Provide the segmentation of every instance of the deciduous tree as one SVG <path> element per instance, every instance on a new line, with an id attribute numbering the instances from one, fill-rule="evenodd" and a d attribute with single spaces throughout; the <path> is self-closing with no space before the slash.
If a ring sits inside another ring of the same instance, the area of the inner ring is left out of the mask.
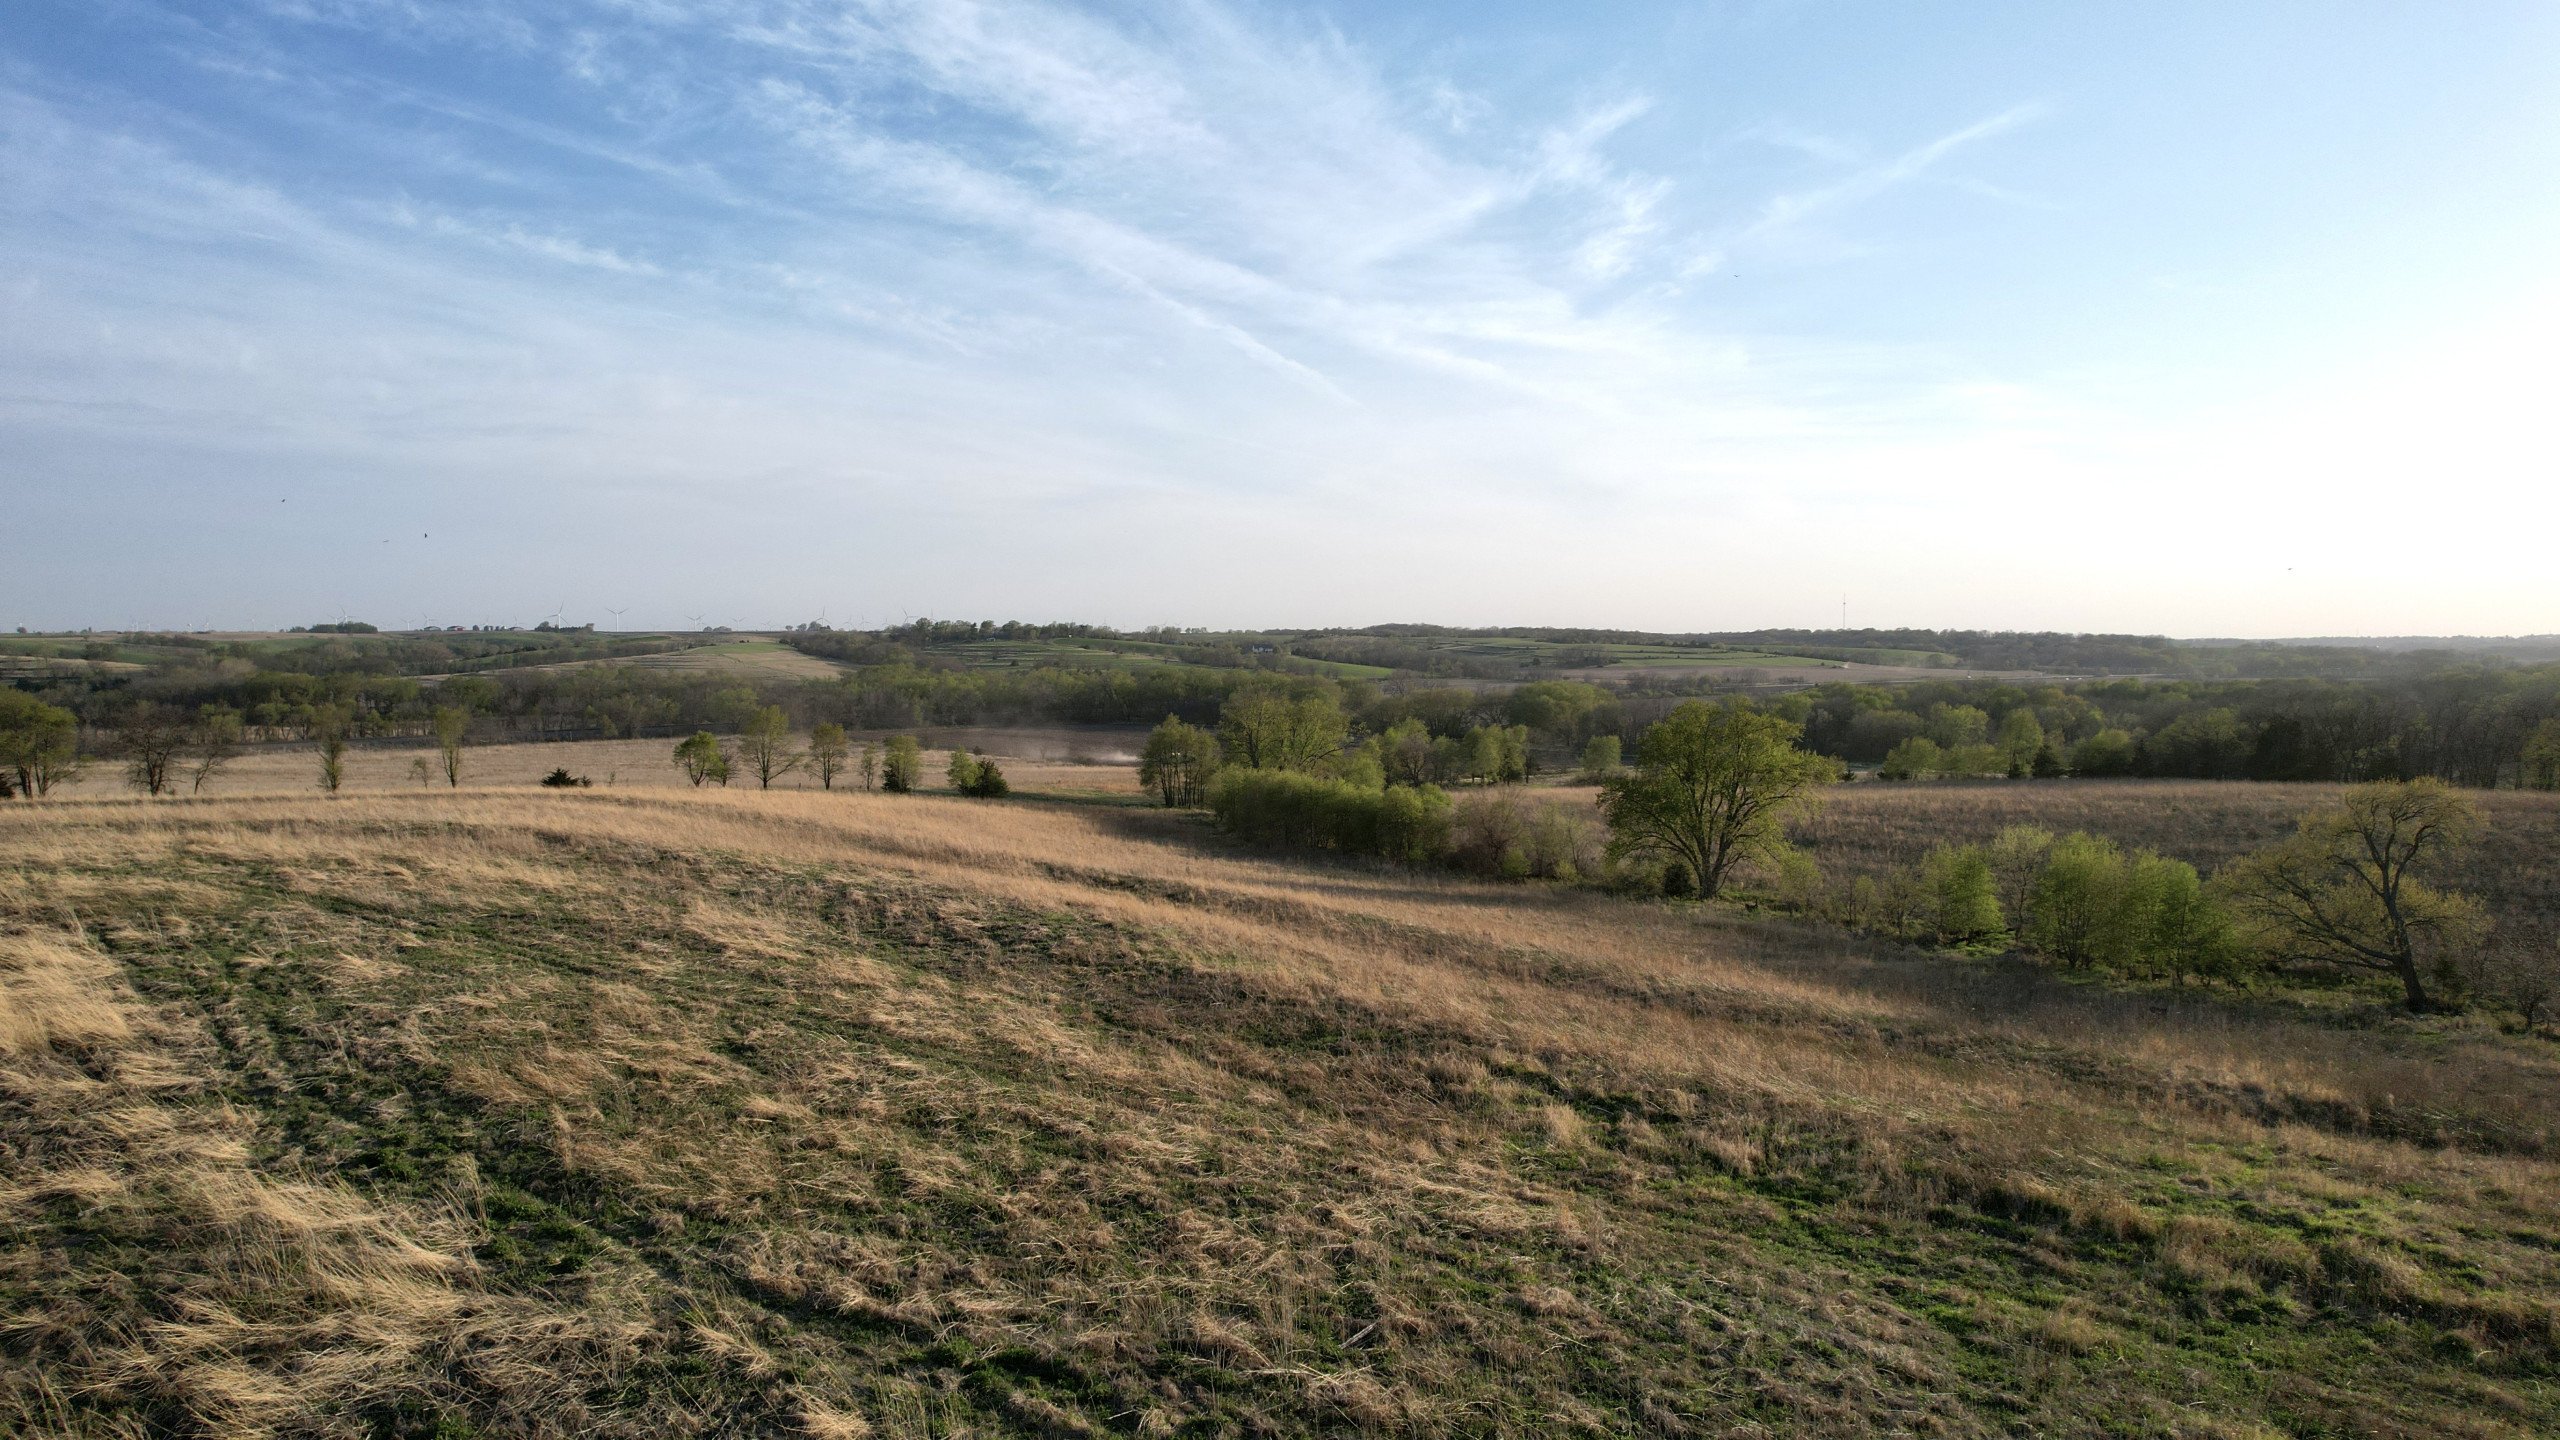
<path id="1" fill-rule="evenodd" d="M 1936 742 L 1924 736 L 1914 736 L 1897 743 L 1883 760 L 1877 773 L 1879 778 L 1887 780 L 1906 780 L 1927 778 L 1940 772 L 1946 762 L 1945 753 Z"/>
<path id="2" fill-rule="evenodd" d="M 1166 807 L 1197 808 L 1205 802 L 1206 788 L 1220 761 L 1218 741 L 1213 733 L 1169 715 L 1150 734 L 1140 757 L 1139 778 L 1142 786 L 1156 794 Z"/>
<path id="3" fill-rule="evenodd" d="M 1986 857 L 1992 869 L 1995 892 L 2007 924 L 2014 929 L 2025 930 L 2031 913 L 2033 889 L 2056 839 L 2049 830 L 2029 825 L 2009 825 L 1997 833 L 1986 848 Z"/>
<path id="4" fill-rule="evenodd" d="M 144 703 L 126 711 L 115 726 L 115 751 L 125 760 L 127 783 L 153 797 L 174 789 L 176 765 L 187 738 L 187 724 L 177 713 L 157 704 Z"/>
<path id="5" fill-rule="evenodd" d="M 779 706 L 765 706 L 753 713 L 741 727 L 738 754 L 747 771 L 758 779 L 760 789 L 769 789 L 773 780 L 800 767 L 807 758 L 792 749 L 788 715 Z"/>
<path id="6" fill-rule="evenodd" d="M 881 789 L 893 793 L 912 792 L 921 779 L 922 767 L 922 750 L 915 736 L 895 735 L 887 738 L 882 761 Z"/>
<path id="7" fill-rule="evenodd" d="M 433 732 L 438 752 L 440 769 L 450 788 L 457 788 L 463 768 L 463 754 L 471 724 L 470 710 L 454 706 L 438 707 L 433 716 Z"/>
<path id="8" fill-rule="evenodd" d="M 1997 898 L 1994 869 L 1981 846 L 1941 846 L 1923 859 L 1923 879 L 1932 897 L 1936 937 L 1947 942 L 1982 941 L 2002 934 L 2007 927 Z"/>
<path id="9" fill-rule="evenodd" d="M 2521 782 L 2525 788 L 2544 791 L 2560 790 L 2560 717 L 2546 718 L 2533 730 L 2522 749 Z"/>
<path id="10" fill-rule="evenodd" d="M 1348 733 L 1348 722 L 1330 689 L 1294 689 L 1284 682 L 1256 681 L 1236 689 L 1222 706 L 1218 737 L 1226 763 L 1254 769 L 1316 770 L 1338 750 Z"/>
<path id="11" fill-rule="evenodd" d="M 1734 863 L 1779 842 L 1784 819 L 1836 773 L 1835 762 L 1797 747 L 1798 727 L 1784 718 L 1760 713 L 1737 701 L 1718 705 L 1689 700 L 1644 732 L 1639 741 L 1637 768 L 1604 783 L 1601 801 L 1613 855 L 1662 857 L 1685 868 L 1698 895 L 1716 897 Z"/>
<path id="12" fill-rule="evenodd" d="M 2020 705 L 2006 713 L 2000 723 L 1997 741 L 2007 765 L 2007 773 L 2013 778 L 2026 778 L 2031 774 L 2037 757 L 2045 743 L 2044 729 L 2032 709 Z"/>
<path id="13" fill-rule="evenodd" d="M 2118 957 L 2126 937 L 2120 925 L 2127 865 L 2119 846 L 2101 837 L 2075 832 L 2053 842 L 2031 889 L 2029 937 L 2035 948 L 2075 969 Z"/>
<path id="14" fill-rule="evenodd" d="M 2515 1011 L 2528 1033 L 2535 1032 L 2560 1003 L 2560 934 L 2503 936 L 2477 949 L 2465 970 L 2467 979 L 2479 995 Z"/>
<path id="15" fill-rule="evenodd" d="M 341 789 L 344 781 L 344 761 L 353 720 L 352 712 L 344 705 L 331 704 L 314 707 L 310 728 L 320 762 L 320 784 L 325 791 L 334 794 Z"/>
<path id="16" fill-rule="evenodd" d="M 187 727 L 184 750 L 191 793 L 199 794 L 210 779 L 240 753 L 244 736 L 244 726 L 239 712 L 209 705 Z"/>
<path id="17" fill-rule="evenodd" d="M 2118 776 L 2132 774 L 2138 759 L 2138 748 L 2134 737 L 2126 730 L 2109 728 L 2091 735 L 2071 748 L 2070 768 L 2079 774 L 2089 776 Z"/>
<path id="18" fill-rule="evenodd" d="M 809 764 L 820 780 L 822 789 L 831 790 L 835 778 L 845 770 L 849 752 L 849 747 L 843 726 L 833 722 L 822 722 L 813 726 L 807 757 Z"/>
<path id="19" fill-rule="evenodd" d="M 728 759 L 717 738 L 710 731 L 698 731 L 674 746 L 673 761 L 686 775 L 691 784 L 698 788 L 714 780 L 726 785 L 729 770 Z"/>
<path id="20" fill-rule="evenodd" d="M 1622 741 L 1618 735 L 1606 734 L 1592 737 L 1583 747 L 1580 757 L 1581 779 L 1588 784 L 1600 784 L 1618 772 L 1622 762 Z"/>
<path id="21" fill-rule="evenodd" d="M 2217 877 L 2217 888 L 2228 898 L 2247 938 L 2268 958 L 2382 972 L 2399 981 L 2408 1010 L 2431 1008 L 2430 978 L 2452 972 L 2452 960 L 2484 928 L 2480 911 L 2469 897 L 2436 889 L 2422 877 L 2469 842 L 2480 823 L 2471 800 L 2435 779 L 2373 783 L 2349 788 L 2339 805 L 2305 818 L 2294 837 L 2235 862 Z"/>
<path id="22" fill-rule="evenodd" d="M 78 749 L 78 722 L 72 712 L 42 702 L 13 689 L 0 689 L 0 766 L 8 770 L 19 793 L 31 799 L 45 797 L 54 785 L 74 777 L 81 765 Z"/>

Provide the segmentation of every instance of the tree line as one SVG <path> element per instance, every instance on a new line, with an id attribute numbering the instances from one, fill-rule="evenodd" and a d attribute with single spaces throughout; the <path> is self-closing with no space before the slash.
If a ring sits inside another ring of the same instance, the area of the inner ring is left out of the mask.
<path id="1" fill-rule="evenodd" d="M 753 714 L 730 741 L 703 729 L 677 742 L 670 759 L 694 787 L 727 786 L 735 779 L 753 779 L 759 789 L 770 789 L 775 781 L 805 770 L 817 779 L 822 790 L 855 789 L 907 794 L 920 788 L 923 772 L 923 748 L 916 737 L 902 733 L 855 745 L 842 725 L 823 721 L 812 727 L 805 744 L 798 742 L 789 716 L 779 707 L 766 707 Z M 995 799 L 1010 794 L 1010 786 L 999 765 L 981 753 L 954 747 L 946 767 L 946 779 L 956 794 Z"/>
<path id="2" fill-rule="evenodd" d="M 943 663 L 879 633 L 796 631 L 791 643 L 855 665 L 837 678 L 754 683 L 715 673 L 614 666 L 435 675 L 388 673 L 433 649 L 451 660 L 445 640 L 395 636 L 335 636 L 298 645 L 141 636 L 175 644 L 148 669 L 22 679 L 15 693 L 71 715 L 84 752 L 145 706 L 192 716 L 236 713 L 248 740 L 311 740 L 323 724 L 342 724 L 355 739 L 427 735 L 438 710 L 463 709 L 482 738 L 555 739 L 734 734 L 759 710 L 778 705 L 802 729 L 821 722 L 868 730 L 1021 723 L 1138 724 L 1172 713 L 1193 724 L 1213 723 L 1230 696 L 1270 684 L 1327 686 L 1356 731 L 1385 740 L 1381 762 L 1399 783 L 1468 784 L 1488 773 L 1564 769 L 1602 736 L 1625 745 L 1691 694 L 1660 679 L 1605 687 L 1570 681 L 1465 686 L 1347 680 L 1200 665 L 966 667 Z M 1892 778 L 2073 775 L 2341 781 L 2432 776 L 2460 785 L 2560 787 L 2560 666 L 2474 664 L 2357 680 L 2117 680 L 2031 685 L 1958 678 L 1895 685 L 1828 684 L 1765 699 L 1763 706 L 1800 724 L 1805 747 Z M 1525 726 L 1525 744 L 1499 754 L 1482 731 Z M 1008 628 L 934 621 L 934 634 L 1006 635 Z M 484 637 L 492 647 L 554 639 L 507 632 Z M 1080 626 L 1012 627 L 1016 635 L 1091 630 Z"/>
<path id="3" fill-rule="evenodd" d="M 2116 681 L 2030 686 L 1981 681 L 1936 681 L 1898 686 L 1826 685 L 1778 698 L 1771 705 L 1803 722 L 1809 747 L 1891 777 L 2075 775 L 2349 782 L 2432 777 L 2466 787 L 2560 788 L 2560 666 L 2483 666 L 2371 681 Z"/>
<path id="4" fill-rule="evenodd" d="M 1355 743 L 1330 695 L 1271 687 L 1239 698 L 1215 733 L 1170 718 L 1151 735 L 1141 772 L 1165 804 L 1203 803 L 1232 834 L 1258 842 L 1519 875 L 1542 874 L 1712 901 L 1747 876 L 1783 903 L 1856 926 L 1939 943 L 2022 949 L 2070 969 L 2237 983 L 2290 968 L 2382 975 L 2414 1013 L 2477 997 L 2509 1006 L 2534 1028 L 2560 996 L 2560 949 L 2531 936 L 2497 938 L 2476 900 L 2441 887 L 2438 877 L 2480 830 L 2477 804 L 2436 777 L 2366 782 L 2302 821 L 2293 837 L 2232 862 L 2208 881 L 2183 860 L 2124 850 L 2099 837 L 2012 826 L 1987 845 L 1942 846 L 1904 873 L 1827 886 L 1813 856 L 1786 843 L 1786 824 L 1841 774 L 1838 761 L 1804 747 L 1801 722 L 1741 700 L 1683 702 L 1639 734 L 1633 764 L 1598 776 L 1605 842 L 1593 856 L 1559 809 L 1525 810 L 1516 791 L 1467 804 L 1436 785 L 1391 779 L 1380 734 Z"/>

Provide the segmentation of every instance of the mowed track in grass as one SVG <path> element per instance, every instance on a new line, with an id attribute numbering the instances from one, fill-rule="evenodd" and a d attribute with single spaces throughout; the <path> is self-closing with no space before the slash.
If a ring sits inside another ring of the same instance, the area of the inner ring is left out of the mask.
<path id="1" fill-rule="evenodd" d="M 2030 970 L 1958 965 L 1817 929 L 1559 891 L 1290 864 L 1226 851 L 1185 816 L 876 794 L 464 793 L 63 803 L 0 810 L 0 1430 L 70 1434 L 1367 1434 L 2538 1435 L 2560 1426 L 2553 1296 L 2560 1291 L 2560 1073 L 2547 1046 L 2487 1035 L 2406 1039 L 2053 985 Z"/>

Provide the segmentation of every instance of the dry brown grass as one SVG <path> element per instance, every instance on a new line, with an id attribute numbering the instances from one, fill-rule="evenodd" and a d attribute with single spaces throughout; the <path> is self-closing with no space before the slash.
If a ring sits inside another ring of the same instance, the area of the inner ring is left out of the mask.
<path id="1" fill-rule="evenodd" d="M 2549 1050 L 2482 1034 L 2409 1040 L 1960 967 L 1820 930 L 1551 890 L 1227 854 L 1184 818 L 1134 810 L 735 790 L 429 793 L 65 804 L 0 812 L 1 1044 L 11 1086 L 143 1085 L 124 1099 L 11 1109 L 5 1140 L 31 1158 L 0 1283 L 51 1319 L 14 1331 L 4 1414 L 66 1428 L 378 1430 L 407 1403 L 511 1431 L 811 1433 L 1702 1433 L 1749 1425 L 1797 1433 L 2203 1433 L 2175 1397 L 2367 1433 L 2526 1434 L 2552 1419 L 2560 1074 Z M 85 1262 L 67 1238 L 133 1193 L 147 1207 Z"/>
<path id="2" fill-rule="evenodd" d="M 252 1117 L 208 1095 L 210 1037 L 181 1017 L 154 1014 L 128 987 L 119 967 L 78 934 L 27 931 L 0 937 L 0 981 L 10 1042 L 0 1073 L 10 1170 L 0 1190 L 0 1285 L 18 1299 L 0 1325 L 18 1359 L 0 1366 L 0 1428 L 12 1434 L 116 1433 L 129 1427 L 244 1436 L 303 1430 L 348 1400 L 438 1387 L 451 1366 L 512 1373 L 520 1395 L 540 1390 L 539 1367 L 561 1341 L 601 1338 L 601 1317 L 558 1316 L 478 1288 L 461 1218 L 444 1210 L 382 1206 L 342 1185 L 256 1164 Z M 39 1249 L 25 1237 L 68 1224 L 86 1243 L 71 1251 Z"/>
<path id="3" fill-rule="evenodd" d="M 1015 790 L 1081 796 L 1138 796 L 1133 748 L 1144 736 L 1112 729 L 956 727 L 921 731 L 927 749 L 927 785 L 939 788 L 951 745 L 980 749 L 999 760 Z M 598 788 L 653 790 L 690 789 L 684 774 L 671 763 L 672 739 L 639 739 L 474 745 L 465 750 L 465 782 L 472 789 L 531 787 L 556 767 L 590 778 Z M 254 746 L 208 781 L 204 797 L 311 794 L 318 789 L 318 758 L 310 746 L 290 743 Z M 360 794 L 444 788 L 436 754 L 419 741 L 360 743 L 346 755 L 346 792 Z M 100 759 L 56 793 L 64 798 L 105 799 L 132 795 L 117 764 Z M 818 780 L 804 768 L 777 780 L 775 788 L 816 791 Z M 435 779 L 423 787 L 412 769 L 423 760 Z M 753 789 L 753 779 L 740 775 L 731 789 Z M 879 734 L 855 734 L 855 747 Z M 850 789 L 853 779 L 839 776 L 838 786 Z"/>

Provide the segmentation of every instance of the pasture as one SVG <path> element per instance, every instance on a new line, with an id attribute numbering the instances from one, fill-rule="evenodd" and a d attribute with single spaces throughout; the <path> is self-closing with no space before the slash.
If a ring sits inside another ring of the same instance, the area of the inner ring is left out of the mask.
<path id="1" fill-rule="evenodd" d="M 632 1435 L 1814 1434 L 2526 1437 L 2560 1427 L 2560 1068 L 2549 1045 L 2489 1034 L 2381 1034 L 2177 997 L 2125 995 L 1731 912 L 1236 853 L 1189 816 L 1138 808 L 633 786 L 53 802 L 0 809 L 0 1216 L 0 1430 L 57 1434 Z"/>
<path id="2" fill-rule="evenodd" d="M 1098 727 L 927 727 L 914 731 L 926 747 L 927 784 L 938 787 L 952 746 L 982 751 L 999 762 L 1018 788 L 1091 797 L 1136 797 L 1135 766 L 1144 728 Z M 473 788 L 531 786 L 558 767 L 589 779 L 597 789 L 688 789 L 687 777 L 672 763 L 673 738 L 474 744 L 464 751 L 464 784 Z M 253 745 L 206 783 L 205 796 L 303 794 L 318 788 L 319 757 L 309 743 Z M 351 794 L 446 788 L 433 751 L 417 738 L 352 744 L 346 755 L 345 791 Z M 59 791 L 66 796 L 101 797 L 129 793 L 118 764 L 103 759 Z M 818 789 L 819 781 L 805 767 L 776 779 L 775 789 Z M 853 746 L 883 739 L 885 732 L 855 732 Z M 740 775 L 731 788 L 754 782 Z"/>

